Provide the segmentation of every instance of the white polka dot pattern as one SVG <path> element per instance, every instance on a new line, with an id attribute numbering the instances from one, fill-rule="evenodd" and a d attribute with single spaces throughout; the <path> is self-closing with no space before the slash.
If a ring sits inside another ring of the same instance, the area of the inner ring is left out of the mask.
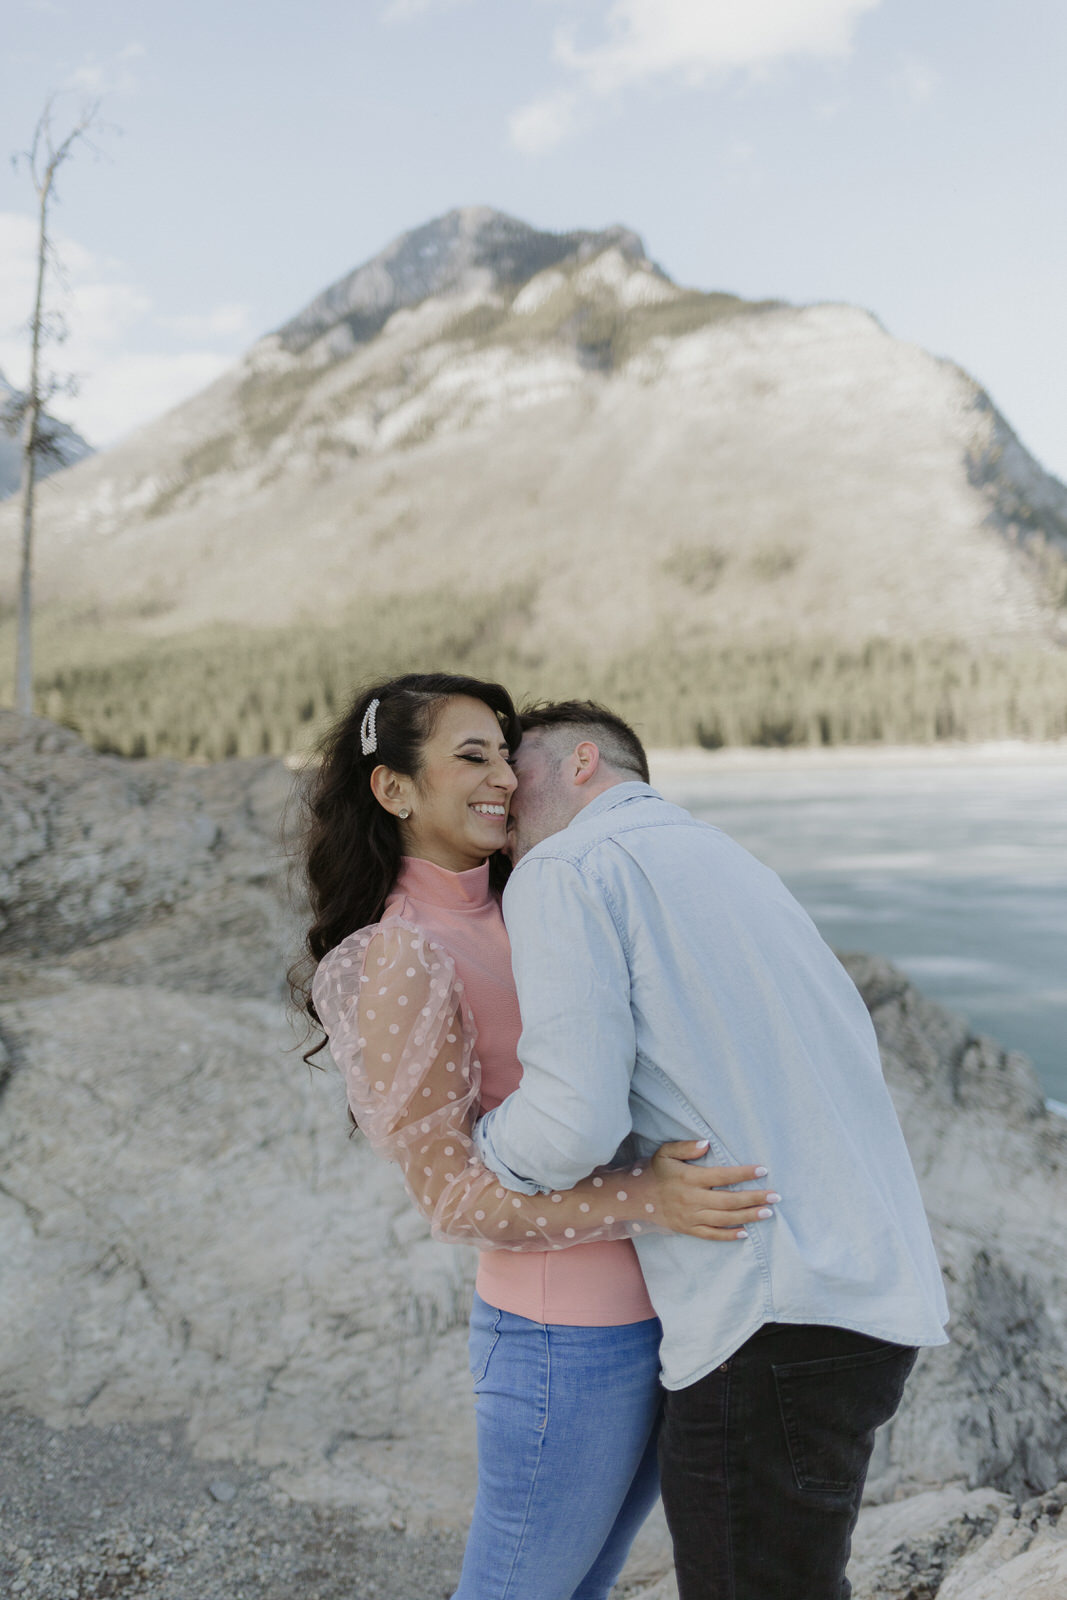
<path id="1" fill-rule="evenodd" d="M 403 918 L 389 918 L 344 940 L 320 962 L 313 985 L 313 1001 L 329 1037 L 331 1052 L 345 1079 L 352 1113 L 378 1154 L 400 1165 L 415 1203 L 429 1217 L 435 1238 L 498 1249 L 545 1250 L 640 1233 L 655 1209 L 656 1186 L 651 1168 L 630 1167 L 591 1177 L 569 1191 L 529 1196 L 508 1190 L 479 1160 L 470 1133 L 477 1114 L 481 1075 L 474 1022 L 450 955 Z M 368 968 L 377 975 L 373 991 L 366 988 Z"/>

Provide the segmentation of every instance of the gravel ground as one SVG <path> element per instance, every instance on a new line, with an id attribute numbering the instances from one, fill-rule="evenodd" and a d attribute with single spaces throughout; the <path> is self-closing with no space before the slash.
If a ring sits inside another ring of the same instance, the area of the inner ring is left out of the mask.
<path id="1" fill-rule="evenodd" d="M 107 1600 L 114 1596 L 172 1600 L 448 1600 L 458 1576 L 464 1540 L 456 1534 L 407 1535 L 402 1529 L 364 1530 L 350 1513 L 288 1501 L 248 1469 L 193 1458 L 178 1427 L 121 1425 L 55 1430 L 22 1413 L 0 1415 L 0 1595 L 25 1600 Z"/>

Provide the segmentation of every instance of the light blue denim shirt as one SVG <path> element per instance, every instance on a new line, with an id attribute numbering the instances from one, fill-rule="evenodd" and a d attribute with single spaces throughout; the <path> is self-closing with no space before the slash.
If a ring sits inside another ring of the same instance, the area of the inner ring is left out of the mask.
<path id="1" fill-rule="evenodd" d="M 510 878 L 503 902 L 522 1014 L 522 1086 L 477 1124 L 477 1148 L 507 1186 L 528 1192 L 569 1187 L 613 1156 L 631 1132 L 642 1155 L 671 1139 L 708 1138 L 708 1164 L 763 1164 L 783 1198 L 772 1219 L 749 1225 L 747 1241 L 722 1243 L 651 1232 L 635 1240 L 649 1292 L 663 1325 L 662 1364 L 666 1387 L 683 1388 L 723 1362 L 766 1321 L 835 1325 L 908 1346 L 945 1343 L 946 1300 L 919 1189 L 883 1076 L 873 1026 L 859 993 L 808 917 L 776 876 L 721 831 L 697 820 L 643 783 L 627 781 L 597 796 L 569 825 L 528 852 Z"/>

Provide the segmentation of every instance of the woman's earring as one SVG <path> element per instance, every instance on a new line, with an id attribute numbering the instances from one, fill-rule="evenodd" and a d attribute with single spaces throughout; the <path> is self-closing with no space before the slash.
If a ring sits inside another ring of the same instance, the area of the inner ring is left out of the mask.
<path id="1" fill-rule="evenodd" d="M 410 816 L 410 811 L 406 808 L 402 808 L 397 814 L 400 820 L 407 820 Z"/>

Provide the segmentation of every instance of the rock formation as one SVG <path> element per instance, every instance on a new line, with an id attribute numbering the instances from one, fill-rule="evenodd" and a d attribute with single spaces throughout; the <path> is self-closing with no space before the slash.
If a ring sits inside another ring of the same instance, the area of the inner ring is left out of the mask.
<path id="1" fill-rule="evenodd" d="M 0 1104 L 0 1399 L 57 1425 L 183 1419 L 200 1454 L 253 1461 L 296 1497 L 349 1505 L 363 1522 L 462 1527 L 471 1494 L 472 1433 L 465 1365 L 465 1322 L 473 1264 L 466 1252 L 432 1244 L 396 1179 L 347 1129 L 335 1076 L 305 1070 L 281 1004 L 281 972 L 296 939 L 277 824 L 292 782 L 282 764 L 257 760 L 201 768 L 96 755 L 65 730 L 0 715 L 0 1036 L 3 1082 Z M 1067 1122 L 1047 1114 L 1032 1070 L 924 999 L 883 960 L 845 958 L 876 1020 L 886 1067 L 932 1217 L 954 1310 L 953 1344 L 922 1356 L 903 1410 L 879 1442 L 855 1553 L 856 1594 L 863 1600 L 987 1600 L 994 1595 L 1043 1600 L 1067 1593 L 1067 1546 L 1060 1530 L 1067 1462 L 1067 1276 L 1061 1234 L 1067 1207 Z M 654 1527 L 631 1574 L 652 1581 L 668 1560 Z"/>

